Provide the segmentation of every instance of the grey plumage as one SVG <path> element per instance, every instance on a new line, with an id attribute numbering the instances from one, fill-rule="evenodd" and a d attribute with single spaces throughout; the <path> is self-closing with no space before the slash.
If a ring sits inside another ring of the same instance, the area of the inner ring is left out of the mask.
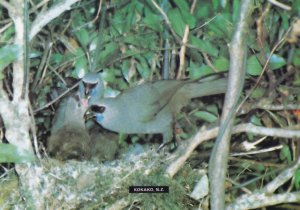
<path id="1" fill-rule="evenodd" d="M 52 125 L 50 138 L 48 140 L 47 144 L 48 150 L 50 154 L 58 159 L 62 160 L 73 159 L 78 159 L 80 160 L 85 159 L 89 159 L 90 153 L 90 137 L 85 127 L 84 115 L 86 111 L 86 107 L 82 106 L 79 100 L 72 96 L 70 96 L 61 102 L 53 120 Z"/>
<path id="2" fill-rule="evenodd" d="M 101 98 L 91 104 L 91 109 L 94 113 L 96 117 L 96 121 L 106 129 L 121 133 L 132 134 L 148 134 L 159 133 L 163 135 L 164 143 L 169 142 L 173 136 L 173 128 L 172 128 L 175 116 L 179 113 L 182 108 L 189 103 L 189 100 L 193 98 L 217 94 L 226 92 L 227 79 L 219 79 L 217 80 L 204 82 L 192 81 L 165 80 L 150 82 L 128 89 L 115 98 Z"/>
<path id="3" fill-rule="evenodd" d="M 84 105 L 88 106 L 89 105 L 95 101 L 99 100 L 99 99 L 103 98 L 104 94 L 104 84 L 102 79 L 99 73 L 93 72 L 89 72 L 84 76 L 79 84 L 79 95 Z"/>

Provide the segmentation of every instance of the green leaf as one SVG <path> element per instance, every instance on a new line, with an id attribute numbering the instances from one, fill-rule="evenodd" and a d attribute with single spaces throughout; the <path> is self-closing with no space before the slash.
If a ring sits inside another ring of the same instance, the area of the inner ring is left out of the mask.
<path id="1" fill-rule="evenodd" d="M 50 63 L 53 64 L 59 64 L 64 61 L 64 56 L 62 54 L 58 53 L 53 53 L 55 54 L 52 54 Z"/>
<path id="2" fill-rule="evenodd" d="M 188 11 L 189 13 L 189 6 L 187 2 L 182 0 L 174 0 L 174 1 L 178 8 L 182 11 Z"/>
<path id="3" fill-rule="evenodd" d="M 238 18 L 240 10 L 240 0 L 234 0 L 233 3 L 233 11 L 232 18 L 233 22 L 236 22 Z"/>
<path id="4" fill-rule="evenodd" d="M 174 0 L 175 4 L 177 5 L 180 10 L 181 14 L 183 18 L 183 21 L 188 25 L 189 25 L 190 28 L 194 28 L 196 24 L 196 19 L 190 12 L 189 6 L 187 2 L 182 0 Z"/>
<path id="5" fill-rule="evenodd" d="M 197 18 L 198 19 L 203 19 L 208 17 L 209 16 L 210 6 L 208 5 L 202 4 L 204 5 L 199 6 L 199 5 L 197 6 L 195 11 L 195 15 Z"/>
<path id="6" fill-rule="evenodd" d="M 216 10 L 218 8 L 221 1 L 219 0 L 212 0 L 213 8 Z"/>
<path id="7" fill-rule="evenodd" d="M 78 79 L 83 77 L 87 72 L 88 67 L 88 63 L 84 53 L 82 49 L 81 48 L 77 48 L 76 55 L 75 68 L 73 70 L 71 74 L 71 76 Z"/>
<path id="8" fill-rule="evenodd" d="M 212 73 L 213 73 L 212 69 L 208 66 L 204 64 L 203 63 L 199 69 L 199 66 L 192 62 L 191 62 L 190 66 L 187 69 L 187 70 L 189 73 L 189 78 L 193 80 L 194 79 L 198 79 L 202 77 L 203 76 L 208 75 Z"/>
<path id="9" fill-rule="evenodd" d="M 2 32 L 1 33 L 0 39 L 0 43 L 5 43 L 9 41 L 11 39 L 12 39 L 13 36 L 15 32 L 15 28 L 13 24 L 11 26 L 4 31 Z"/>
<path id="10" fill-rule="evenodd" d="M 214 20 L 207 25 L 207 26 L 210 31 L 209 33 L 212 34 L 213 37 L 215 37 L 227 40 L 228 38 L 228 42 L 232 35 L 233 29 L 233 25 L 231 21 L 229 20 L 229 16 L 227 16 L 223 14 L 219 14 L 213 19 Z"/>
<path id="11" fill-rule="evenodd" d="M 218 118 L 218 117 L 214 115 L 209 112 L 205 111 L 198 111 L 194 113 L 194 116 L 203 120 L 210 123 L 215 122 Z"/>
<path id="12" fill-rule="evenodd" d="M 170 20 L 171 24 L 171 25 L 174 30 L 178 35 L 183 36 L 185 28 L 185 24 L 186 25 L 180 12 L 179 9 L 175 8 L 177 9 L 173 9 L 169 11 L 168 16 Z"/>
<path id="13" fill-rule="evenodd" d="M 251 165 L 251 168 L 255 169 L 256 171 L 261 172 L 265 171 L 265 169 L 264 165 L 260 164 L 255 164 Z"/>
<path id="14" fill-rule="evenodd" d="M 98 58 L 99 59 L 99 63 L 102 64 L 102 65 L 107 63 L 113 60 L 112 58 L 116 57 L 114 56 L 119 50 L 119 48 L 117 44 L 113 42 L 106 44 L 104 48 L 104 50 L 102 50 Z"/>
<path id="15" fill-rule="evenodd" d="M 228 59 L 223 57 L 221 57 L 217 58 L 214 62 L 214 65 L 216 69 L 222 72 L 224 71 L 228 71 L 229 67 L 229 61 Z"/>
<path id="16" fill-rule="evenodd" d="M 197 47 L 204 52 L 210 55 L 215 57 L 218 56 L 218 49 L 211 44 L 208 40 L 203 40 L 191 35 L 190 38 L 191 44 Z"/>
<path id="17" fill-rule="evenodd" d="M 270 59 L 270 68 L 271 70 L 275 70 L 280 68 L 285 65 L 286 65 L 286 62 L 284 58 L 276 54 L 273 54 Z"/>
<path id="18" fill-rule="evenodd" d="M 142 78 L 147 80 L 149 78 L 150 74 L 149 67 L 148 67 L 146 59 L 144 57 L 136 55 L 138 56 L 135 57 L 139 60 L 138 61 L 136 64 L 137 69 L 139 73 L 142 77 Z"/>
<path id="19" fill-rule="evenodd" d="M 294 182 L 296 190 L 299 190 L 300 188 L 300 169 L 297 169 L 295 172 L 294 179 L 295 177 Z"/>
<path id="20" fill-rule="evenodd" d="M 284 117 L 280 117 L 282 116 L 276 114 L 271 111 L 268 110 L 267 112 L 274 121 L 282 127 L 286 127 L 287 125 L 286 119 Z"/>
<path id="21" fill-rule="evenodd" d="M 160 32 L 164 31 L 163 30 L 163 24 L 160 24 L 161 20 L 159 16 L 154 14 L 148 11 L 150 10 L 146 9 L 145 12 L 145 18 L 143 20 L 146 26 L 147 26 L 155 31 Z"/>
<path id="22" fill-rule="evenodd" d="M 102 73 L 101 74 L 101 78 L 105 81 L 111 83 L 115 82 L 116 79 L 115 74 L 116 69 L 110 68 L 112 69 L 104 69 Z"/>
<path id="23" fill-rule="evenodd" d="M 0 143 L 0 163 L 22 163 L 35 161 L 36 157 L 30 152 L 29 152 L 22 150 L 14 145 L 10 144 L 8 144 Z"/>
<path id="24" fill-rule="evenodd" d="M 39 51 L 33 50 L 31 52 L 30 50 L 29 57 L 30 59 L 35 58 L 37 58 L 42 57 L 43 53 Z"/>
<path id="25" fill-rule="evenodd" d="M 218 115 L 218 108 L 216 104 L 210 104 L 212 105 L 207 105 L 206 110 L 207 110 L 211 113 L 216 114 L 214 115 Z"/>
<path id="26" fill-rule="evenodd" d="M 295 50 L 292 60 L 293 65 L 297 66 L 295 67 L 300 67 L 300 49 L 296 49 L 298 50 Z"/>
<path id="27" fill-rule="evenodd" d="M 258 87 L 256 88 L 255 88 L 253 92 L 251 94 L 251 98 L 256 99 L 261 98 L 264 94 L 266 90 L 264 89 L 266 88 Z"/>
<path id="28" fill-rule="evenodd" d="M 174 0 L 175 3 L 180 10 L 181 14 L 183 18 L 183 20 L 188 26 L 189 24 L 189 28 L 194 28 L 196 24 L 196 18 L 191 14 L 189 10 L 189 6 L 186 1 L 178 0 Z"/>
<path id="29" fill-rule="evenodd" d="M 0 49 L 0 80 L 3 79 L 2 70 L 11 63 L 15 60 L 20 56 L 21 56 L 21 51 L 22 51 L 20 46 L 16 45 L 8 45 L 1 48 Z"/>
<path id="30" fill-rule="evenodd" d="M 262 126 L 261 119 L 258 117 L 254 115 L 252 116 L 251 117 L 250 122 L 255 125 L 260 126 Z"/>
<path id="31" fill-rule="evenodd" d="M 293 85 L 298 86 L 300 86 L 300 74 L 296 72 L 295 77 L 293 83 Z"/>
<path id="32" fill-rule="evenodd" d="M 86 20 L 82 13 L 76 12 L 78 13 L 73 13 L 73 20 L 72 24 L 74 33 L 77 38 L 82 46 L 82 47 L 87 48 L 88 44 L 91 40 L 90 39 L 89 32 L 83 27 L 86 22 Z"/>
<path id="33" fill-rule="evenodd" d="M 130 82 L 131 78 L 132 78 L 133 74 L 130 67 L 131 64 L 130 63 L 128 60 L 124 60 L 121 65 L 121 67 L 122 75 L 127 82 Z"/>
<path id="34" fill-rule="evenodd" d="M 283 145 L 283 147 L 280 152 L 280 158 L 281 160 L 285 160 L 288 162 L 286 163 L 291 163 L 292 161 L 292 155 L 290 150 L 288 146 L 287 145 Z"/>
<path id="35" fill-rule="evenodd" d="M 194 28 L 196 25 L 196 18 L 188 11 L 186 12 L 182 12 L 182 15 L 183 19 L 187 25 L 188 25 L 190 29 Z"/>
<path id="36" fill-rule="evenodd" d="M 90 38 L 89 34 L 87 30 L 83 28 L 80 28 L 82 29 L 76 31 L 75 34 L 79 41 L 83 47 L 87 48 L 89 41 L 90 43 Z"/>
<path id="37" fill-rule="evenodd" d="M 299 14 L 300 12 L 300 0 L 295 0 L 291 2 L 293 2 L 292 8 L 293 12 L 293 14 Z"/>
<path id="38" fill-rule="evenodd" d="M 257 58 L 255 55 L 251 55 L 253 56 L 250 56 L 247 62 L 247 73 L 253 76 L 257 76 L 261 74 L 262 70 L 262 67 Z"/>

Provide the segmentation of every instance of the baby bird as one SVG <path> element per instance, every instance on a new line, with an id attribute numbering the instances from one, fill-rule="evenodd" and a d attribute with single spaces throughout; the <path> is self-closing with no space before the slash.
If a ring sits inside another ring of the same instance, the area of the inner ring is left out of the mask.
<path id="1" fill-rule="evenodd" d="M 50 154 L 60 160 L 66 160 L 70 159 L 85 160 L 90 158 L 90 145 L 91 141 L 90 136 L 85 126 L 84 114 L 85 114 L 87 108 L 81 104 L 80 98 L 74 96 L 70 96 L 66 98 L 61 102 L 53 120 L 51 131 L 51 135 L 47 142 L 48 146 L 48 150 Z"/>

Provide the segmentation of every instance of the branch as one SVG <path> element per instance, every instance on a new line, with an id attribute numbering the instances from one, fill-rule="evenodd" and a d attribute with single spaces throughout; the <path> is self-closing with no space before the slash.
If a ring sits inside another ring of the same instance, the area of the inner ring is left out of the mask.
<path id="1" fill-rule="evenodd" d="M 176 79 L 182 79 L 182 77 L 184 74 L 185 63 L 186 45 L 188 43 L 189 31 L 190 33 L 189 25 L 186 25 L 185 28 L 182 40 L 182 44 L 179 55 L 179 68 L 178 73 L 176 77 Z M 197 0 L 193 0 L 192 7 L 191 5 L 190 13 L 193 14 L 197 3 Z"/>
<path id="2" fill-rule="evenodd" d="M 262 207 L 284 203 L 300 202 L 300 192 L 287 193 L 277 194 L 273 194 L 276 189 L 285 183 L 289 180 L 294 176 L 295 172 L 300 166 L 300 157 L 294 165 L 286 169 L 282 172 L 273 180 L 269 183 L 261 190 L 252 194 L 244 194 L 236 199 L 235 202 L 227 206 L 226 209 L 230 210 L 237 209 L 247 209 L 262 208 Z"/>
<path id="3" fill-rule="evenodd" d="M 0 1 L 0 5 L 1 5 L 9 11 L 13 10 L 14 9 L 12 5 L 5 1 L 1 0 Z"/>
<path id="4" fill-rule="evenodd" d="M 48 10 L 39 14 L 35 20 L 33 21 L 31 30 L 29 36 L 29 41 L 31 41 L 38 32 L 46 25 L 61 14 L 65 11 L 71 9 L 71 5 L 81 0 L 66 0 L 61 2 L 60 2 L 53 6 Z"/>
<path id="5" fill-rule="evenodd" d="M 220 130 L 210 158 L 209 167 L 209 174 L 211 190 L 211 209 L 216 210 L 225 209 L 225 180 L 230 142 L 232 128 L 235 117 L 235 111 L 239 97 L 240 97 L 245 77 L 246 67 L 245 69 L 246 59 L 246 41 L 250 18 L 253 8 L 253 0 L 242 1 L 239 20 L 238 20 L 235 33 L 230 44 L 230 64 L 228 84 L 222 114 Z"/>
<path id="6" fill-rule="evenodd" d="M 205 141 L 212 139 L 216 137 L 219 131 L 219 126 L 205 131 L 199 131 L 195 136 L 188 140 L 183 144 L 181 144 L 177 151 L 172 155 L 171 154 L 170 159 L 177 159 L 173 162 L 172 162 L 166 170 L 166 175 L 172 177 L 178 172 L 185 162 L 191 155 L 195 148 Z M 300 130 L 295 130 L 279 128 L 268 128 L 254 125 L 250 123 L 246 123 L 244 124 L 240 124 L 233 127 L 232 132 L 234 134 L 243 132 L 250 133 L 258 135 L 267 136 L 286 138 L 300 138 Z"/>
<path id="7" fill-rule="evenodd" d="M 12 3 L 13 9 L 12 7 L 10 11 L 9 9 L 9 14 L 12 19 L 14 23 L 15 29 L 15 33 L 14 44 L 21 46 L 20 50 L 22 51 L 19 53 L 23 55 L 19 57 L 13 63 L 13 91 L 14 89 L 13 100 L 15 102 L 19 101 L 21 97 L 23 92 L 24 78 L 24 57 L 23 57 L 25 46 L 25 39 L 24 35 L 25 24 L 23 13 L 24 2 L 19 0 L 17 1 L 13 1 Z"/>
<path id="8" fill-rule="evenodd" d="M 275 0 L 268 0 L 269 2 L 270 3 L 275 5 L 285 10 L 289 10 L 287 11 L 291 10 L 291 7 L 284 4 Z"/>
<path id="9" fill-rule="evenodd" d="M 263 193 L 245 194 L 243 196 L 239 197 L 235 203 L 231 204 L 226 207 L 226 210 L 230 210 L 251 209 L 255 209 L 278 204 L 283 203 L 292 203 L 294 202 L 299 203 L 300 201 L 300 192 L 296 192 L 292 193 L 285 193 L 272 195 L 268 195 Z"/>
<path id="10" fill-rule="evenodd" d="M 31 143 L 29 132 L 30 123 L 30 119 L 28 111 L 28 96 L 22 97 L 24 78 L 24 56 L 19 56 L 13 63 L 13 99 L 11 102 L 1 83 L 0 90 L 0 114 L 3 120 L 5 128 L 5 136 L 8 142 L 14 145 L 18 148 L 20 152 L 28 152 L 33 154 L 33 149 Z M 14 44 L 20 46 L 20 54 L 24 55 L 25 44 L 24 23 L 24 0 L 15 0 L 10 2 L 12 7 L 9 10 L 9 15 L 13 20 L 15 28 L 15 35 Z"/>

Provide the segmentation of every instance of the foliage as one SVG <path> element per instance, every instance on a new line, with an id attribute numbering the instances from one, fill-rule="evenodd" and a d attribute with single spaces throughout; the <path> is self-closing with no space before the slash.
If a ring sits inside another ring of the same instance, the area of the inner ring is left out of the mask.
<path id="1" fill-rule="evenodd" d="M 224 8 L 220 0 L 210 0 L 198 1 L 192 14 L 191 11 L 193 0 L 155 0 L 160 7 L 165 3 L 164 11 L 170 22 L 168 23 L 163 15 L 154 5 L 151 0 L 127 0 L 103 1 L 99 17 L 97 15 L 99 0 L 90 0 L 80 2 L 47 25 L 31 43 L 29 80 L 30 84 L 30 99 L 34 111 L 55 99 L 65 90 L 73 85 L 86 73 L 92 70 L 92 66 L 96 63 L 96 71 L 100 71 L 107 87 L 105 96 L 114 96 L 121 91 L 145 81 L 161 79 L 163 62 L 170 61 L 170 77 L 174 78 L 178 74 L 179 62 L 179 54 L 185 29 L 189 28 L 183 78 L 196 79 L 215 72 L 227 72 L 230 66 L 230 60 L 228 49 L 238 16 L 241 0 L 230 0 Z M 288 0 L 283 3 L 292 7 L 287 11 L 262 0 L 257 0 L 252 24 L 247 36 L 248 53 L 246 82 L 244 95 L 251 93 L 243 108 L 252 107 L 258 104 L 270 105 L 299 103 L 300 94 L 300 68 L 299 31 L 290 27 L 298 27 L 296 20 L 300 12 L 300 0 Z M 256 145 L 256 150 L 282 145 L 282 149 L 241 158 L 232 160 L 229 169 L 230 175 L 236 182 L 245 183 L 253 179 L 249 188 L 254 189 L 260 188 L 264 180 L 271 180 L 273 176 L 265 172 L 274 171 L 283 164 L 291 163 L 299 154 L 299 143 L 294 143 L 293 139 L 268 139 Z M 184 135 L 180 137 L 188 138 L 202 125 L 217 124 L 222 106 L 222 97 L 215 96 L 192 101 L 178 120 L 182 127 Z M 267 127 L 296 127 L 300 121 L 299 113 L 294 111 L 253 109 L 238 117 L 237 122 L 248 122 Z M 0 12 L 1 25 L 0 40 L 0 80 L 6 77 L 8 83 L 11 74 L 10 65 L 20 54 L 18 47 L 11 44 L 14 36 L 14 27 L 5 24 L 10 21 L 6 10 L 1 7 Z M 56 104 L 35 113 L 39 145 L 44 146 L 51 127 L 51 121 Z M 233 145 L 240 145 L 242 141 L 253 142 L 261 137 L 250 134 L 241 134 L 233 137 Z M 13 147 L 8 147 L 9 154 L 0 156 L 1 162 L 21 162 Z M 33 0 L 31 3 L 30 18 L 32 22 L 43 9 L 33 7 L 41 1 Z M 139 173 L 136 182 L 153 184 L 160 179 L 151 174 L 152 181 L 144 180 Z M 166 30 L 168 34 L 169 48 L 165 49 L 164 41 Z M 250 91 L 261 74 L 261 80 L 254 91 Z M 299 177 L 297 172 L 294 188 L 299 189 Z M 59 1 L 50 1 L 47 5 L 48 9 Z M 165 50 L 169 51 L 170 55 L 166 60 L 163 56 Z M 196 159 L 194 167 L 198 167 L 203 160 Z M 233 147 L 232 151 L 245 152 L 239 147 Z M 212 145 L 208 143 L 202 147 L 211 149 Z M 95 53 L 100 40 L 100 53 Z M 178 184 L 178 193 L 185 191 Z M 241 193 L 237 190 L 233 196 L 237 197 Z M 107 11 L 105 16 L 101 16 L 105 7 Z M 103 20 L 104 24 L 102 29 L 99 23 Z M 172 198 L 162 197 L 161 201 Z M 8 84 L 5 89 L 12 89 Z M 149 202 L 143 205 L 150 205 L 152 197 Z"/>
<path id="2" fill-rule="evenodd" d="M 0 49 L 0 79 L 1 81 L 4 77 L 2 72 L 5 67 L 7 67 L 7 66 L 21 55 L 21 50 L 19 46 L 15 45 L 7 45 L 1 48 Z"/>
<path id="3" fill-rule="evenodd" d="M 14 145 L 10 144 L 6 144 L 0 143 L 0 163 L 21 163 L 34 161 L 37 158 L 31 154 L 21 150 L 17 147 Z"/>

